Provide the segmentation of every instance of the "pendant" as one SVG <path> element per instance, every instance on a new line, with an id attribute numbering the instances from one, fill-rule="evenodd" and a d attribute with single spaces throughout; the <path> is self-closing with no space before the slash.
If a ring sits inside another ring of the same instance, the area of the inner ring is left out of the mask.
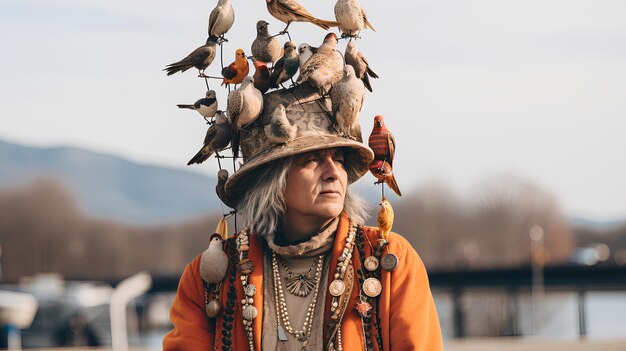
<path id="1" fill-rule="evenodd" d="M 294 275 L 287 278 L 286 283 L 287 290 L 292 294 L 300 297 L 304 297 L 308 296 L 315 286 L 316 282 L 315 279 L 309 277 L 305 275 Z"/>
<path id="2" fill-rule="evenodd" d="M 366 279 L 363 284 L 363 290 L 366 295 L 373 298 L 377 296 L 381 293 L 382 289 L 382 285 L 380 281 L 377 279 L 372 277 L 367 279 Z"/>
<path id="3" fill-rule="evenodd" d="M 329 287 L 329 291 L 331 295 L 337 297 L 341 295 L 345 290 L 345 283 L 341 280 L 337 279 L 332 281 Z"/>
<path id="4" fill-rule="evenodd" d="M 364 318 L 369 317 L 370 315 L 370 311 L 372 307 L 368 302 L 360 300 L 356 305 L 355 308 L 360 316 Z"/>
<path id="5" fill-rule="evenodd" d="M 366 258 L 364 262 L 364 265 L 367 270 L 371 272 L 376 271 L 379 265 L 379 260 L 374 256 L 370 256 Z"/>
<path id="6" fill-rule="evenodd" d="M 390 272 L 396 269 L 398 264 L 398 258 L 395 254 L 391 253 L 389 253 L 382 257 L 381 264 L 382 268 Z"/>
<path id="7" fill-rule="evenodd" d="M 284 329 L 281 325 L 278 325 L 277 332 L 279 341 L 286 341 L 288 340 L 287 335 Z"/>

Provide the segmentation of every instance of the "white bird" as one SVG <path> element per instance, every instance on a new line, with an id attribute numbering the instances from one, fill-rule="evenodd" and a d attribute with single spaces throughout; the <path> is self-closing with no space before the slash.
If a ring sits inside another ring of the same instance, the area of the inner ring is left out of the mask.
<path id="1" fill-rule="evenodd" d="M 243 80 L 239 88 L 230 92 L 228 96 L 227 113 L 230 119 L 232 128 L 231 143 L 234 158 L 238 157 L 239 139 L 239 129 L 250 124 L 256 120 L 260 114 L 263 108 L 263 98 L 262 94 L 253 84 L 253 78 L 247 75 Z"/>
<path id="2" fill-rule="evenodd" d="M 363 83 L 355 74 L 353 67 L 350 65 L 346 65 L 343 70 L 343 78 L 335 84 L 330 94 L 333 113 L 337 121 L 338 129 L 342 132 L 353 137 L 360 142 L 362 142 L 362 135 L 358 115 L 363 105 L 365 88 Z"/>
<path id="3" fill-rule="evenodd" d="M 362 80 L 366 88 L 371 92 L 373 91 L 368 77 L 377 78 L 379 77 L 370 67 L 368 62 L 362 53 L 356 49 L 356 44 L 352 40 L 347 43 L 345 54 L 345 59 L 346 63 L 353 66 L 357 77 Z"/>
<path id="4" fill-rule="evenodd" d="M 218 0 L 216 7 L 212 10 L 209 16 L 209 21 L 208 32 L 209 36 L 218 37 L 225 41 L 224 35 L 232 26 L 234 22 L 235 16 L 233 8 L 230 0 Z"/>
<path id="5" fill-rule="evenodd" d="M 223 242 L 222 237 L 218 234 L 213 234 L 210 239 L 209 246 L 202 254 L 200 264 L 200 276 L 207 284 L 216 284 L 220 282 L 225 278 L 227 271 L 229 262 L 227 254 L 224 252 L 222 242 Z"/>
<path id="6" fill-rule="evenodd" d="M 321 95 L 326 94 L 330 89 L 334 83 L 341 79 L 343 72 L 343 59 L 340 53 L 335 50 L 337 42 L 337 38 L 334 33 L 330 33 L 325 36 L 323 44 L 319 47 L 316 53 L 314 53 L 304 65 L 298 78 L 297 83 L 307 82 L 320 90 Z"/>
<path id="7" fill-rule="evenodd" d="M 286 111 L 284 105 L 281 104 L 276 107 L 276 109 L 272 112 L 270 124 L 265 126 L 264 131 L 269 140 L 274 143 L 282 144 L 294 139 L 296 135 L 297 131 L 297 126 L 291 124 L 286 115 Z"/>
<path id="8" fill-rule="evenodd" d="M 318 48 L 317 47 L 313 47 L 306 43 L 303 43 L 298 46 L 298 52 L 299 68 L 302 69 L 302 68 L 308 59 L 316 52 Z"/>
<path id="9" fill-rule="evenodd" d="M 182 109 L 189 109 L 197 111 L 201 115 L 206 119 L 214 116 L 217 111 L 218 107 L 218 102 L 216 98 L 216 94 L 214 90 L 207 90 L 205 97 L 198 100 L 192 105 L 188 104 L 178 104 L 177 106 Z"/>
<path id="10" fill-rule="evenodd" d="M 375 30 L 368 20 L 365 11 L 357 0 L 337 0 L 334 9 L 336 19 L 340 23 L 338 27 L 342 33 L 342 37 L 356 37 L 362 29 L 367 27 L 374 31 Z"/>

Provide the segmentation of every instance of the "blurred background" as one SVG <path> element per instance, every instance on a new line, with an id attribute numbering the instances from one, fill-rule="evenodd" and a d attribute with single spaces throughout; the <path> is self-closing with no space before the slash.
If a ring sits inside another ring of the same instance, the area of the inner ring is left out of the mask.
<path id="1" fill-rule="evenodd" d="M 357 44 L 381 79 L 373 80 L 359 119 L 367 138 L 375 114 L 382 114 L 397 140 L 394 168 L 403 197 L 386 192 L 397 214 L 394 229 L 410 241 L 426 264 L 448 350 L 613 350 L 626 350 L 626 5 L 623 1 L 533 0 L 400 1 L 390 2 L 360 0 L 377 32 L 365 31 Z M 215 194 L 217 163 L 213 158 L 199 166 L 184 166 L 202 144 L 207 125 L 197 113 L 177 109 L 176 104 L 194 102 L 205 95 L 206 84 L 191 71 L 167 78 L 162 67 L 183 57 L 206 41 L 207 18 L 216 1 L 3 0 L 0 4 L 0 316 L 3 347 L 45 348 L 67 346 L 134 347 L 156 351 L 170 326 L 168 312 L 181 272 L 205 247 L 224 209 Z M 268 20 L 272 34 L 285 27 L 268 14 L 262 1 L 232 0 L 237 19 L 222 50 L 225 65 L 232 61 L 237 47 L 249 51 L 258 19 Z M 369 174 L 352 186 L 370 205 L 373 225 L 381 192 Z M 294 41 L 318 46 L 326 32 L 310 25 L 295 23 L 289 29 Z M 333 1 L 299 1 L 319 18 L 333 19 Z M 213 82 L 221 108 L 225 110 L 227 90 Z M 206 72 L 214 76 L 220 73 L 219 56 Z"/>

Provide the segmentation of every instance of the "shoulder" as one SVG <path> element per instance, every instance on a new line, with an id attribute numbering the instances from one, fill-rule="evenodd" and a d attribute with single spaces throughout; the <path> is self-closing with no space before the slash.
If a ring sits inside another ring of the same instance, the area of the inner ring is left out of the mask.
<path id="1" fill-rule="evenodd" d="M 391 231 L 388 238 L 388 245 L 385 251 L 397 255 L 401 259 L 416 263 L 419 266 L 423 267 L 423 263 L 419 255 L 408 240 L 400 234 Z M 378 241 L 380 236 L 380 228 L 368 226 L 363 226 L 363 234 L 373 243 Z"/>

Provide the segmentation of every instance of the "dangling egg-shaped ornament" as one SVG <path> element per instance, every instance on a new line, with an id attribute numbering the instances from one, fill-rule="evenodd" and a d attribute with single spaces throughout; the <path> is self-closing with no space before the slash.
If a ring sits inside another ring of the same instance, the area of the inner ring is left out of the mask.
<path id="1" fill-rule="evenodd" d="M 217 316 L 221 310 L 221 305 L 219 301 L 214 299 L 210 300 L 206 306 L 205 310 L 208 317 L 213 318 L 217 317 Z"/>
<path id="2" fill-rule="evenodd" d="M 246 320 L 251 321 L 257 317 L 258 312 L 256 308 L 257 307 L 255 307 L 251 305 L 244 306 L 242 314 L 242 315 L 245 321 Z"/>

